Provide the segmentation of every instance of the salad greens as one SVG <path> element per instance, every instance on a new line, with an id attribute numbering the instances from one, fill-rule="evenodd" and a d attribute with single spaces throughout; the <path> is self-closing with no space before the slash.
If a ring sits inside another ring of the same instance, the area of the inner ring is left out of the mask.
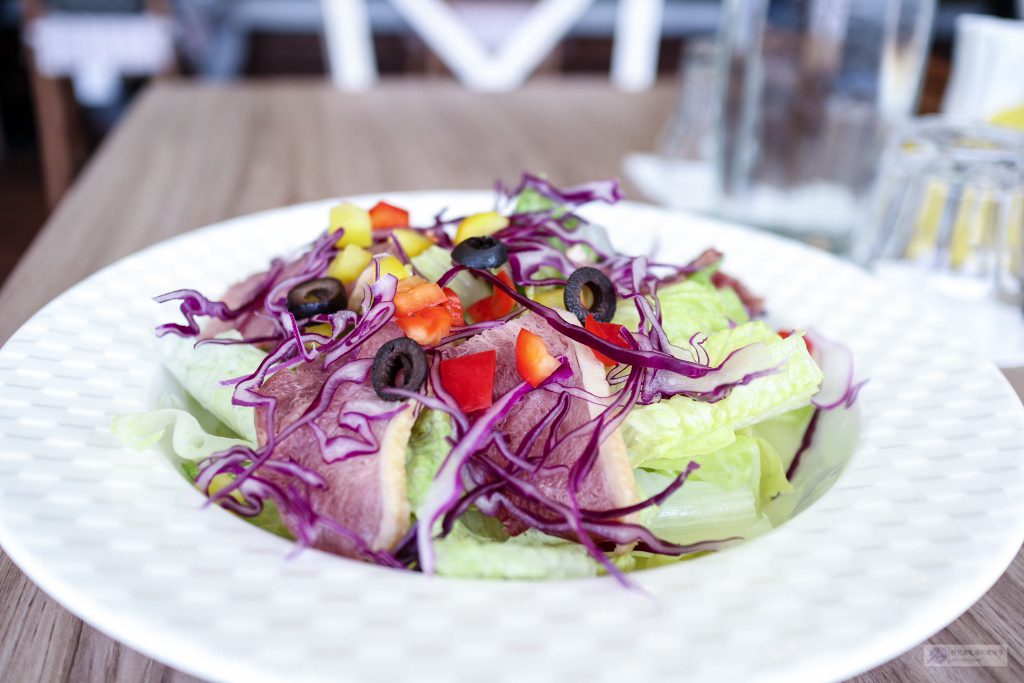
<path id="1" fill-rule="evenodd" d="M 367 212 L 368 228 L 334 224 L 291 264 L 276 259 L 266 271 L 235 286 L 220 303 L 187 289 L 161 296 L 158 301 L 179 301 L 186 323 L 158 327 L 164 364 L 196 402 L 114 419 L 113 433 L 139 450 L 164 440 L 189 478 L 215 502 L 297 543 L 388 566 L 463 577 L 539 579 L 614 573 L 678 561 L 772 529 L 765 510 L 774 498 L 794 494 L 788 475 L 811 439 L 817 410 L 851 404 L 857 394 L 851 371 L 828 377 L 800 332 L 772 330 L 744 286 L 720 273 L 721 257 L 710 251 L 686 265 L 659 264 L 615 252 L 603 230 L 576 213 L 588 201 L 618 202 L 622 195 L 614 181 L 561 189 L 527 174 L 517 188 L 500 188 L 495 211 L 473 216 L 438 216 L 430 227 L 411 227 L 403 210 L 382 202 L 368 211 L 345 204 L 346 221 Z M 373 348 L 404 334 L 424 349 L 430 373 L 421 386 L 389 390 L 403 401 L 386 401 L 370 384 Z M 568 276 L 583 267 L 600 270 L 618 301 L 611 321 L 578 320 L 560 303 Z M 347 286 L 349 307 L 296 318 L 283 296 L 296 286 L 327 275 Z M 470 268 L 452 260 L 452 246 L 471 240 L 498 240 L 508 248 L 508 263 L 493 269 Z M 831 405 L 815 406 L 813 398 L 827 391 Z"/>

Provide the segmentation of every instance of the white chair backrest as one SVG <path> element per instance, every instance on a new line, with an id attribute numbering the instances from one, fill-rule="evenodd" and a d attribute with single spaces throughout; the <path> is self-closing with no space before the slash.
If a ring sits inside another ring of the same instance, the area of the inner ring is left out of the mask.
<path id="1" fill-rule="evenodd" d="M 405 21 L 467 88 L 483 91 L 508 91 L 520 86 L 551 51 L 570 31 L 595 0 L 539 0 L 524 10 L 520 19 L 499 44 L 489 47 L 457 8 L 441 0 L 388 0 Z M 371 26 L 365 0 L 321 0 L 328 57 L 332 80 L 340 88 L 352 91 L 368 87 L 377 81 L 376 61 L 373 50 Z M 610 78 L 615 85 L 626 90 L 641 90 L 651 86 L 656 75 L 664 0 L 618 0 Z"/>

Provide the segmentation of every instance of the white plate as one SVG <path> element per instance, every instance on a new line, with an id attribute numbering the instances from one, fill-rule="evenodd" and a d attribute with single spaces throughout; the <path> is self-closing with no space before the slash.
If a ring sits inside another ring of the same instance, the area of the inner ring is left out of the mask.
<path id="1" fill-rule="evenodd" d="M 148 297 L 174 288 L 196 287 L 215 296 L 232 280 L 260 267 L 275 253 L 299 246 L 323 227 L 328 202 L 243 217 L 157 245 L 94 275 L 44 308 L 0 350 L 0 542 L 14 561 L 49 594 L 92 625 L 152 657 L 206 679 L 229 681 L 621 681 L 625 680 L 822 681 L 844 678 L 884 662 L 925 639 L 971 606 L 1004 571 L 1024 539 L 1024 409 L 997 369 L 978 360 L 970 341 L 954 335 L 939 314 L 846 264 L 796 243 L 638 204 L 623 203 L 591 214 L 611 227 L 615 241 L 635 252 L 660 239 L 659 258 L 682 260 L 713 244 L 727 253 L 726 269 L 765 295 L 774 314 L 805 322 L 853 346 L 861 374 L 871 378 L 862 395 L 863 432 L 854 461 L 825 496 L 774 532 L 726 552 L 633 576 L 646 593 L 625 591 L 610 578 L 535 583 L 450 580 L 385 570 L 310 551 L 288 558 L 289 545 L 215 508 L 202 508 L 202 500 L 157 452 L 136 453 L 121 447 L 107 431 L 111 413 L 145 410 L 157 375 L 151 329 L 156 307 Z M 390 196 L 425 221 L 445 204 L 464 209 L 489 209 L 490 193 L 421 193 Z"/>

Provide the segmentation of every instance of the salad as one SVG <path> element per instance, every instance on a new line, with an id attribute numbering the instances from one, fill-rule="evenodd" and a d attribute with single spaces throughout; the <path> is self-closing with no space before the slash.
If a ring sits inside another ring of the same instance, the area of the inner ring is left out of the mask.
<path id="1" fill-rule="evenodd" d="M 187 403 L 114 419 L 113 433 L 137 449 L 166 439 L 183 471 L 211 501 L 299 544 L 384 566 L 444 575 L 501 578 L 553 578 L 624 572 L 678 561 L 765 533 L 781 520 L 770 508 L 795 492 L 791 481 L 814 437 L 821 412 L 851 405 L 857 394 L 849 351 L 811 332 L 770 327 L 762 301 L 722 268 L 723 255 L 710 248 L 681 265 L 615 252 L 603 227 L 587 221 L 578 209 L 591 202 L 615 203 L 623 197 L 615 180 L 560 189 L 540 177 L 525 175 L 516 187 L 498 186 L 493 210 L 466 216 L 448 215 L 443 206 L 429 226 L 411 226 L 408 211 L 382 201 L 369 208 L 343 203 L 329 211 L 327 229 L 299 253 L 279 258 L 213 300 L 194 290 L 174 290 L 155 299 L 177 304 L 184 319 L 157 327 L 163 363 L 190 395 Z"/>

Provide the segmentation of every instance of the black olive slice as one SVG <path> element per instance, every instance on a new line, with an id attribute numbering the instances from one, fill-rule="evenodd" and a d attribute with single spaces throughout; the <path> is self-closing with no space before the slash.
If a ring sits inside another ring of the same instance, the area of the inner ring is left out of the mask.
<path id="1" fill-rule="evenodd" d="M 567 310 L 575 315 L 583 324 L 588 314 L 593 316 L 598 322 L 610 322 L 615 313 L 616 307 L 616 297 L 614 288 L 608 277 L 598 269 L 591 267 L 584 267 L 576 270 L 568 279 L 564 292 L 564 302 Z M 584 287 L 589 288 L 593 302 L 589 309 L 585 304 L 582 297 Z"/>
<path id="2" fill-rule="evenodd" d="M 296 319 L 304 319 L 320 314 L 331 314 L 347 307 L 347 295 L 343 284 L 335 278 L 325 277 L 310 280 L 295 286 L 287 294 L 287 307 Z"/>
<path id="3" fill-rule="evenodd" d="M 423 384 L 428 373 L 428 365 L 425 352 L 418 343 L 407 337 L 400 337 L 391 340 L 382 345 L 375 356 L 371 374 L 374 390 L 381 399 L 389 401 L 404 401 L 404 397 L 388 392 L 387 388 L 397 388 L 410 391 L 417 391 Z M 400 370 L 402 374 L 401 384 L 396 384 Z"/>
<path id="4" fill-rule="evenodd" d="M 489 236 L 475 236 L 468 238 L 456 246 L 451 253 L 452 260 L 465 266 L 475 268 L 497 268 L 503 265 L 508 259 L 508 250 L 506 245 L 499 240 Z"/>

